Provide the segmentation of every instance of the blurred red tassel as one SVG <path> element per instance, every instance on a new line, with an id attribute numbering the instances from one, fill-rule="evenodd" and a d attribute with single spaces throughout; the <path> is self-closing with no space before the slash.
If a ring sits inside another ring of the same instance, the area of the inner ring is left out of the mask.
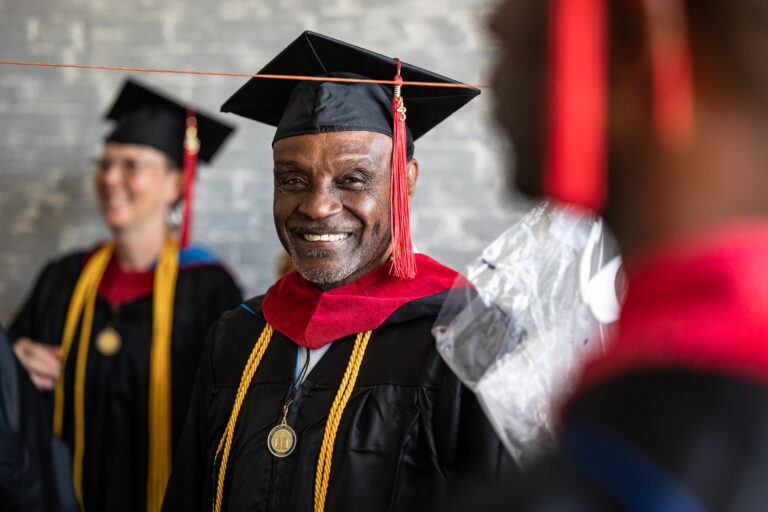
<path id="1" fill-rule="evenodd" d="M 607 107 L 606 82 L 605 0 L 549 0 L 550 13 L 549 108 L 548 136 L 542 179 L 543 193 L 560 201 L 583 206 L 599 212 L 604 205 L 606 190 L 606 176 L 605 171 L 606 149 L 605 120 Z"/>
<path id="2" fill-rule="evenodd" d="M 184 142 L 184 178 L 183 201 L 182 207 L 183 211 L 181 224 L 179 230 L 179 242 L 181 247 L 187 246 L 191 237 L 192 223 L 192 213 L 194 194 L 195 173 L 200 143 L 197 135 L 198 127 L 195 111 L 187 107 L 186 130 Z"/>
<path id="3" fill-rule="evenodd" d="M 679 148 L 688 144 L 693 137 L 694 127 L 694 106 L 691 57 L 688 39 L 684 7 L 678 0 L 645 0 L 648 21 L 653 80 L 653 102 L 655 130 L 660 144 L 671 149 Z"/>
<path id="4" fill-rule="evenodd" d="M 390 194 L 391 241 L 393 253 L 393 262 L 390 274 L 401 279 L 413 279 L 416 275 L 416 266 L 411 237 L 409 218 L 409 206 L 407 180 L 406 131 L 405 125 L 406 111 L 401 93 L 402 79 L 400 74 L 401 64 L 400 59 L 395 59 L 397 64 L 397 73 L 394 79 L 395 83 L 395 89 L 392 103 L 393 125 L 393 145 Z"/>

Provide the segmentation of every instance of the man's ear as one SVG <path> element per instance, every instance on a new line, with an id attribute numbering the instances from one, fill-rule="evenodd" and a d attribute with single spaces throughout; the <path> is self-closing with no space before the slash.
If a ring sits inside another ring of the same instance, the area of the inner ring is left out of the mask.
<path id="1" fill-rule="evenodd" d="M 407 163 L 408 166 L 407 171 L 407 183 L 408 197 L 411 198 L 415 192 L 415 188 L 418 177 L 419 170 L 419 166 L 418 162 L 415 158 L 411 158 Z"/>

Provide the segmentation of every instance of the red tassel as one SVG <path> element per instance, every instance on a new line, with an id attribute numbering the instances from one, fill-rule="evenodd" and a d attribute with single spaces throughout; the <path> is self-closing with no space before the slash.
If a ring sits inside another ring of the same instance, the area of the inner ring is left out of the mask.
<path id="1" fill-rule="evenodd" d="M 179 230 L 179 241 L 181 246 L 184 247 L 188 245 L 191 236 L 192 222 L 192 212 L 194 193 L 195 173 L 200 143 L 197 135 L 198 127 L 195 111 L 191 108 L 187 108 L 186 129 L 184 144 L 184 178 L 183 201 L 182 207 L 183 211 L 181 224 Z"/>
<path id="2" fill-rule="evenodd" d="M 400 279 L 413 279 L 416 275 L 416 265 L 411 238 L 409 218 L 409 204 L 407 182 L 406 129 L 405 125 L 406 111 L 401 93 L 402 79 L 400 74 L 401 64 L 400 59 L 395 59 L 397 64 L 397 73 L 394 79 L 395 83 L 394 97 L 392 103 L 393 125 L 393 144 L 390 195 L 391 242 L 393 253 L 393 262 L 390 274 Z"/>
<path id="3" fill-rule="evenodd" d="M 583 206 L 599 212 L 604 205 L 606 188 L 605 164 L 606 152 L 605 120 L 606 106 L 605 0 L 550 0 L 550 48 L 549 93 L 550 97 L 547 150 L 542 184 L 544 194 L 558 200 Z"/>

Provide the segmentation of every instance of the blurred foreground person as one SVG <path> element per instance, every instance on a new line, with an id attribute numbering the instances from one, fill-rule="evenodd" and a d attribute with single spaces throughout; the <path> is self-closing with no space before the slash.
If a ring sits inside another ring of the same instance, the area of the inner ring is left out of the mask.
<path id="1" fill-rule="evenodd" d="M 223 105 L 222 109 L 278 127 L 274 139 L 274 219 L 279 238 L 296 265 L 263 295 L 222 316 L 212 333 L 196 382 L 193 401 L 168 486 L 164 510 L 377 511 L 413 511 L 443 502 L 454 482 L 467 475 L 488 483 L 503 477 L 513 464 L 471 394 L 438 356 L 430 329 L 448 291 L 459 275 L 423 254 L 412 254 L 408 218 L 408 202 L 415 189 L 419 164 L 413 157 L 415 140 L 479 94 L 479 90 L 403 86 L 402 97 L 390 87 L 353 81 L 361 79 L 391 80 L 401 70 L 399 61 L 316 33 L 305 32 L 259 72 L 266 74 L 312 75 L 329 79 L 320 81 L 250 80 Z M 403 62 L 401 79 L 447 83 L 453 81 Z"/>
<path id="2" fill-rule="evenodd" d="M 231 128 L 179 104 L 133 81 L 126 82 L 108 116 L 118 124 L 108 137 L 94 175 L 94 184 L 104 221 L 112 234 L 111 239 L 86 251 L 73 253 L 48 264 L 9 330 L 14 349 L 53 411 L 53 431 L 72 448 L 74 491 L 84 510 L 134 511 L 159 510 L 171 464 L 173 447 L 180 433 L 208 326 L 224 311 L 238 305 L 241 293 L 231 277 L 210 253 L 200 247 L 184 246 L 190 224 L 186 213 L 179 243 L 166 223 L 171 209 L 183 196 L 189 213 L 196 158 L 208 161 L 231 132 Z"/>
<path id="3" fill-rule="evenodd" d="M 34 386 L 27 373 L 16 358 L 4 331 L 0 328 L 0 512 L 41 512 L 76 511 L 77 505 L 71 484 L 70 456 L 62 441 L 54 437 L 50 427 L 51 415 L 43 400 L 40 392 Z"/>
<path id="4" fill-rule="evenodd" d="M 573 511 L 625 510 L 648 511 L 764 511 L 768 505 L 768 270 L 768 66 L 768 2 L 761 0 L 614 0 L 514 0 L 505 3 L 494 19 L 494 30 L 504 44 L 495 82 L 500 119 L 515 144 L 517 186 L 529 195 L 544 195 L 599 211 L 605 198 L 605 216 L 624 252 L 630 282 L 617 336 L 608 352 L 588 367 L 577 392 L 565 409 L 559 450 L 554 456 L 533 468 L 522 485 L 511 486 L 508 495 L 471 501 L 471 509 Z"/>

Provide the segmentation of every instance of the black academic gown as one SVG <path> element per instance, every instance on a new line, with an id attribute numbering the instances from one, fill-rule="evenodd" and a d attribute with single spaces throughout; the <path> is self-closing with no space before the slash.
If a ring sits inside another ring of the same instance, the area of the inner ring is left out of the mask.
<path id="1" fill-rule="evenodd" d="M 517 471 L 483 414 L 473 394 L 463 386 L 437 354 L 430 330 L 442 303 L 444 293 L 405 303 L 372 333 L 353 392 L 342 416 L 334 447 L 325 511 L 363 510 L 367 512 L 425 510 L 442 501 L 452 483 L 470 479 L 491 482 Z M 227 469 L 222 511 L 311 511 L 313 507 L 316 466 L 328 415 L 353 349 L 354 335 L 336 340 L 302 383 L 286 419 L 295 430 L 298 440 L 294 453 L 284 458 L 276 458 L 267 450 L 267 433 L 280 422 L 283 404 L 294 377 L 298 345 L 276 331 L 250 386 L 238 418 Z M 260 312 L 261 297 L 246 302 L 255 315 L 240 307 L 223 315 L 213 330 L 202 361 L 186 426 L 179 445 L 163 511 L 211 510 L 218 474 L 218 463 L 214 466 L 214 455 L 230 414 L 245 363 L 266 322 Z"/>
<path id="2" fill-rule="evenodd" d="M 717 511 L 734 512 L 763 512 L 768 506 L 768 390 L 765 385 L 733 376 L 678 369 L 667 369 L 622 376 L 602 384 L 580 396 L 569 408 L 557 453 L 533 467 L 522 480 L 510 481 L 508 491 L 475 493 L 471 498 L 472 506 L 485 511 L 566 512 L 660 511 L 691 512 Z M 467 510 L 469 503 L 458 498 L 451 511 Z"/>
<path id="3" fill-rule="evenodd" d="M 85 450 L 83 466 L 83 497 L 86 510 L 101 511 L 131 511 L 146 510 L 146 489 L 148 450 L 148 418 L 150 351 L 152 336 L 152 294 L 119 305 L 116 310 L 101 296 L 97 296 L 87 367 L 85 402 Z M 220 265 L 208 262 L 180 264 L 176 286 L 171 343 L 172 437 L 174 448 L 182 428 L 204 340 L 209 327 L 222 312 L 236 306 L 241 299 L 239 290 L 230 276 Z M 8 336 L 13 340 L 24 337 L 53 345 L 60 344 L 70 297 L 84 265 L 85 253 L 76 253 L 49 264 L 38 280 L 32 294 L 11 325 Z M 75 360 L 80 337 L 78 328 L 74 337 L 65 373 L 65 404 L 63 438 L 71 447 L 74 439 L 72 404 Z M 122 336 L 123 347 L 116 355 L 104 356 L 96 349 L 94 339 L 109 324 Z M 46 396 L 52 411 L 53 393 Z"/>

